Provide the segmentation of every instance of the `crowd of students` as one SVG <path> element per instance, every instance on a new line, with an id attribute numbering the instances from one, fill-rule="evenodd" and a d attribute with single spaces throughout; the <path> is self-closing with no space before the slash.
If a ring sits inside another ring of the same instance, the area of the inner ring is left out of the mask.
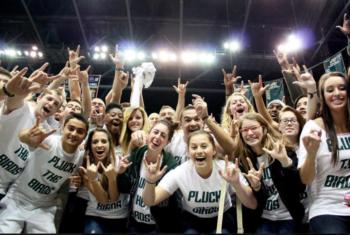
<path id="1" fill-rule="evenodd" d="M 253 233 L 350 233 L 350 227 L 350 112 L 350 91 L 349 76 L 338 72 L 324 73 L 317 84 L 305 66 L 303 73 L 295 62 L 290 64 L 285 53 L 275 52 L 289 91 L 291 107 L 280 100 L 273 100 L 266 107 L 263 97 L 267 88 L 259 75 L 257 82 L 249 82 L 256 105 L 251 104 L 244 90 L 234 85 L 237 79 L 236 65 L 230 73 L 223 70 L 226 98 L 219 124 L 208 112 L 208 105 L 201 96 L 193 94 L 192 104 L 185 105 L 187 82 L 173 87 L 179 96 L 176 110 L 165 104 L 158 113 L 147 114 L 141 94 L 139 107 L 131 107 L 127 102 L 121 103 L 122 92 L 128 86 L 130 74 L 123 70 L 123 63 L 118 54 L 110 56 L 115 66 L 115 75 L 112 88 L 105 99 L 91 98 L 88 80 L 89 67 L 82 71 L 79 64 L 82 58 L 79 47 L 75 50 L 68 49 L 68 61 L 58 75 L 50 76 L 45 72 L 48 62 L 27 76 L 28 68 L 8 70 L 0 67 L 0 233 L 53 233 L 57 232 L 102 233 L 216 233 L 234 233 L 238 230 Z M 350 21 L 345 17 L 342 32 L 350 38 Z M 69 95 L 65 93 L 64 84 L 68 79 Z"/>

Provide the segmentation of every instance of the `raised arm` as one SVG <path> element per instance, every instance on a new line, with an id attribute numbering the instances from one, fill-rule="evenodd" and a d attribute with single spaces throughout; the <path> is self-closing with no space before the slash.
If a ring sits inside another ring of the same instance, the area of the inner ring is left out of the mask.
<path id="1" fill-rule="evenodd" d="M 343 25 L 341 26 L 336 26 L 336 28 L 338 28 L 347 38 L 348 42 L 347 51 L 348 55 L 350 55 L 350 21 L 349 16 L 345 13 L 343 17 Z"/>
<path id="2" fill-rule="evenodd" d="M 171 196 L 168 192 L 163 189 L 162 187 L 156 186 L 157 183 L 162 177 L 165 173 L 168 166 L 164 166 L 163 169 L 160 169 L 161 164 L 160 161 L 160 155 L 157 159 L 156 163 L 147 163 L 147 159 L 144 159 L 143 164 L 145 164 L 146 170 L 145 183 L 146 181 L 145 186 L 142 197 L 145 204 L 145 205 L 150 206 L 158 205 L 160 203 Z"/>
<path id="3" fill-rule="evenodd" d="M 68 48 L 69 64 L 71 72 L 71 75 L 76 75 L 77 77 L 77 68 L 79 61 L 86 57 L 82 56 L 79 56 L 80 50 L 80 45 L 78 45 L 76 50 L 70 50 L 70 48 Z M 81 90 L 80 85 L 78 79 L 69 79 L 68 81 L 70 92 L 70 98 L 73 99 L 81 101 L 81 96 L 80 98 Z"/>
<path id="4" fill-rule="evenodd" d="M 226 100 L 232 93 L 233 95 L 234 89 L 234 84 L 236 83 L 237 79 L 242 78 L 239 76 L 237 76 L 237 67 L 238 66 L 234 65 L 231 73 L 226 73 L 225 69 L 222 68 L 222 71 L 224 79 L 225 90 Z"/>
<path id="5" fill-rule="evenodd" d="M 185 84 L 181 84 L 181 80 L 182 79 L 178 78 L 178 82 L 177 86 L 173 86 L 178 95 L 178 100 L 176 108 L 175 116 L 175 120 L 176 122 L 180 122 L 180 115 L 182 112 L 185 106 L 185 101 L 186 89 L 188 84 L 188 80 Z"/>
<path id="6" fill-rule="evenodd" d="M 88 78 L 88 74 L 90 67 L 89 65 L 85 70 L 81 71 L 80 70 L 80 66 L 78 66 L 77 72 L 79 80 L 81 85 L 82 93 L 82 102 L 83 110 L 83 114 L 87 119 L 90 115 L 91 111 L 91 96 L 90 91 Z"/>
<path id="7" fill-rule="evenodd" d="M 262 97 L 269 85 L 265 86 L 266 87 L 263 86 L 262 77 L 263 76 L 259 75 L 258 82 L 258 83 L 251 82 L 250 80 L 248 81 L 250 85 L 257 108 L 258 112 L 270 123 L 276 128 L 278 129 L 278 123 L 275 122 L 271 117 L 266 107 Z"/>
<path id="8" fill-rule="evenodd" d="M 207 104 L 200 96 L 193 94 L 192 96 L 194 97 L 193 104 L 196 110 L 197 114 L 207 125 L 209 129 L 210 129 L 217 141 L 223 149 L 225 153 L 231 155 L 234 151 L 236 147 L 236 143 L 231 137 L 229 133 L 228 133 L 221 127 L 211 119 L 209 118 Z"/>

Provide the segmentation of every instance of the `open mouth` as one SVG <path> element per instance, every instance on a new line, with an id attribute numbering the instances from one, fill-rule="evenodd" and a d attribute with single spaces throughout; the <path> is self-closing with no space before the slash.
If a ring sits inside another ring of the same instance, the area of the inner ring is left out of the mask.
<path id="1" fill-rule="evenodd" d="M 49 114 L 50 112 L 50 110 L 46 107 L 44 105 L 43 109 L 44 113 Z"/>
<path id="2" fill-rule="evenodd" d="M 197 157 L 195 158 L 196 162 L 204 162 L 206 158 L 207 157 Z"/>
<path id="3" fill-rule="evenodd" d="M 96 150 L 96 152 L 98 155 L 102 155 L 104 152 L 104 150 Z"/>
<path id="4" fill-rule="evenodd" d="M 117 120 L 112 120 L 112 125 L 116 127 L 119 127 L 120 122 Z"/>
<path id="5" fill-rule="evenodd" d="M 236 108 L 236 112 L 240 114 L 242 114 L 244 111 L 245 110 L 244 107 L 240 106 Z"/>

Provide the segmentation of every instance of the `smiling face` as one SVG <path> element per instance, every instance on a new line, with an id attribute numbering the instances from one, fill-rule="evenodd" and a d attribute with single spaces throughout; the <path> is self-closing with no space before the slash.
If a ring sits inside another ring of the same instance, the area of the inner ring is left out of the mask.
<path id="1" fill-rule="evenodd" d="M 173 122 L 175 117 L 175 110 L 169 107 L 170 108 L 166 107 L 168 108 L 164 108 L 160 111 L 159 115 L 159 119 L 165 119 L 171 122 Z"/>
<path id="2" fill-rule="evenodd" d="M 261 147 L 262 143 L 262 139 L 264 138 L 264 132 L 263 128 L 259 122 L 254 120 L 253 120 L 246 119 L 242 121 L 242 125 L 240 129 L 241 134 L 244 142 L 248 145 L 254 148 L 255 147 Z"/>
<path id="3" fill-rule="evenodd" d="M 181 126 L 184 133 L 186 137 L 189 133 L 202 129 L 203 127 L 203 121 L 199 118 L 195 109 L 189 109 L 183 111 L 181 119 Z"/>
<path id="4" fill-rule="evenodd" d="M 331 77 L 330 77 L 324 82 L 323 89 L 324 100 L 326 104 L 331 111 L 332 112 L 340 112 L 346 110 L 347 102 L 348 98 L 345 81 L 344 78 L 337 76 L 333 76 Z"/>
<path id="5" fill-rule="evenodd" d="M 62 133 L 62 141 L 63 145 L 67 145 L 71 148 L 76 148 L 81 144 L 85 137 L 87 132 L 87 128 L 84 122 L 75 118 L 71 118 L 73 119 L 68 120 L 64 126 Z"/>
<path id="6" fill-rule="evenodd" d="M 101 161 L 103 161 L 110 153 L 110 146 L 111 144 L 108 138 L 108 136 L 105 132 L 97 131 L 93 134 L 91 144 L 91 149 L 96 162 Z"/>
<path id="7" fill-rule="evenodd" d="M 234 95 L 231 99 L 229 107 L 229 111 L 231 115 L 232 116 L 237 119 L 244 115 L 244 114 L 248 112 L 248 105 L 242 96 L 238 95 Z"/>
<path id="8" fill-rule="evenodd" d="M 82 109 L 81 104 L 73 100 L 71 101 L 69 101 L 65 107 L 63 113 L 63 117 L 66 117 L 67 115 L 75 113 L 80 114 L 82 113 Z"/>
<path id="9" fill-rule="evenodd" d="M 298 136 L 299 132 L 299 125 L 298 120 L 296 116 L 293 112 L 290 111 L 280 112 L 280 118 L 279 129 L 282 134 L 284 136 L 293 138 Z"/>
<path id="10" fill-rule="evenodd" d="M 57 94 L 58 93 L 52 92 L 48 92 L 38 99 L 37 104 L 35 110 L 36 113 L 44 119 L 46 119 L 58 111 L 62 103 L 62 97 Z"/>
<path id="11" fill-rule="evenodd" d="M 188 145 L 188 151 L 191 158 L 197 170 L 198 169 L 203 168 L 210 169 L 212 168 L 213 160 L 214 157 L 216 153 L 215 147 L 211 141 L 209 139 L 208 134 L 200 133 L 190 137 Z"/>
<path id="12" fill-rule="evenodd" d="M 299 99 L 296 105 L 296 109 L 306 120 L 307 118 L 307 105 L 308 99 L 307 97 L 303 97 Z"/>
<path id="13" fill-rule="evenodd" d="M 168 144 L 169 140 L 169 130 L 167 126 L 165 124 L 161 123 L 158 123 L 154 125 L 154 126 L 151 130 L 147 138 L 148 148 L 150 150 L 157 152 L 161 152 L 165 145 Z"/>
<path id="14" fill-rule="evenodd" d="M 144 124 L 144 122 L 142 114 L 140 110 L 139 109 L 135 109 L 137 110 L 134 110 L 130 116 L 130 117 L 127 124 L 130 131 L 133 132 L 139 130 L 141 130 Z"/>
<path id="15" fill-rule="evenodd" d="M 268 111 L 271 117 L 274 121 L 279 122 L 279 114 L 280 110 L 284 107 L 279 103 L 271 103 L 267 108 Z"/>
<path id="16" fill-rule="evenodd" d="M 117 108 L 111 108 L 106 114 L 105 119 L 105 123 L 108 130 L 111 134 L 115 134 L 119 133 L 121 128 L 121 124 L 123 120 L 123 113 L 121 109 Z"/>

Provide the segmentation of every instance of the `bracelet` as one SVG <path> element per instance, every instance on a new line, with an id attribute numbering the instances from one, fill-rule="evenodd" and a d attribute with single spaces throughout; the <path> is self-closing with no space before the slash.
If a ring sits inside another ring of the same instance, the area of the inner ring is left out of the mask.
<path id="1" fill-rule="evenodd" d="M 15 95 L 8 92 L 7 88 L 6 90 L 6 85 L 4 84 L 2 88 L 3 92 L 9 97 L 14 97 Z"/>
<path id="2" fill-rule="evenodd" d="M 313 97 L 316 93 L 317 95 L 317 91 L 313 91 L 315 92 L 309 92 L 307 93 L 310 98 L 314 98 Z"/>
<path id="3" fill-rule="evenodd" d="M 145 179 L 145 181 L 147 184 L 154 185 L 157 183 L 155 182 L 151 182 Z"/>

